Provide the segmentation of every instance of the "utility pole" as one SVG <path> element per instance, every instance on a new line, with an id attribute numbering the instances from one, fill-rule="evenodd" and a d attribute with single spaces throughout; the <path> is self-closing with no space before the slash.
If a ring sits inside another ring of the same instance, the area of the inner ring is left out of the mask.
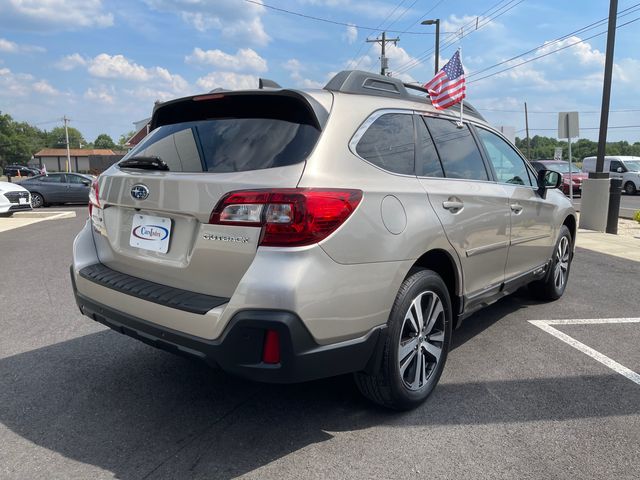
<path id="1" fill-rule="evenodd" d="M 617 12 L 618 0 L 610 0 L 610 6 L 608 24 L 605 64 L 604 78 L 600 125 L 596 165 L 597 178 L 607 178 L 603 174 L 605 150 L 606 146 L 610 100 L 614 54 Z"/>
<path id="2" fill-rule="evenodd" d="M 67 163 L 67 172 L 71 172 L 70 150 L 68 131 L 68 122 L 71 120 L 65 116 L 63 117 L 65 132 L 66 143 Z"/>
<path id="3" fill-rule="evenodd" d="M 604 172 L 604 163 L 605 157 L 613 66 L 618 0 L 610 0 L 609 11 L 605 63 L 602 102 L 596 163 L 596 172 L 589 172 L 589 178 L 583 181 L 583 188 L 581 204 L 580 227 L 613 234 L 617 233 L 621 187 L 621 181 L 617 179 L 610 180 L 608 172 Z"/>
<path id="4" fill-rule="evenodd" d="M 527 104 L 526 102 L 524 103 L 525 119 L 526 134 L 527 152 L 527 156 L 530 161 L 532 160 L 531 156 L 530 141 L 529 129 L 528 120 L 528 115 Z"/>
<path id="5" fill-rule="evenodd" d="M 382 38 L 370 39 L 365 40 L 368 43 L 381 43 L 381 57 L 380 55 L 381 66 L 380 75 L 387 75 L 388 65 L 388 60 L 385 54 L 386 50 L 386 43 L 392 43 L 396 46 L 398 41 L 401 41 L 398 37 L 391 39 L 386 39 L 386 32 L 382 32 Z"/>

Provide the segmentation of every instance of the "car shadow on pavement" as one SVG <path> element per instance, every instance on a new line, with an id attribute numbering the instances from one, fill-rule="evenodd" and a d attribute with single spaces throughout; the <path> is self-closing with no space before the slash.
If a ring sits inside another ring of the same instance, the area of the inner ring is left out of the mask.
<path id="1" fill-rule="evenodd" d="M 108 470 L 120 479 L 159 478 L 232 478 L 252 471 L 306 447 L 332 439 L 332 432 L 355 431 L 380 426 L 388 427 L 468 425 L 630 415 L 640 413 L 638 392 L 620 393 L 636 386 L 622 383 L 618 375 L 605 375 L 455 383 L 445 377 L 425 405 L 411 412 L 389 412 L 371 405 L 360 396 L 349 376 L 293 385 L 267 385 L 247 382 L 210 369 L 204 365 L 158 351 L 111 331 L 102 331 L 0 360 L 0 421 L 12 431 L 29 441 L 74 460 Z M 454 346 L 462 344 L 520 305 L 520 301 L 498 303 L 458 331 Z"/>

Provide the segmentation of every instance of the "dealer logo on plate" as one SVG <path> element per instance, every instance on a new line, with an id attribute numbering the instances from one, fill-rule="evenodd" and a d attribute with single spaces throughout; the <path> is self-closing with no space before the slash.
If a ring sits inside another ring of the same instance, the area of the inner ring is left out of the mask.
<path id="1" fill-rule="evenodd" d="M 169 234 L 169 232 L 167 228 L 157 225 L 140 225 L 133 228 L 132 235 L 140 239 L 146 240 L 157 241 L 161 241 L 167 238 Z"/>

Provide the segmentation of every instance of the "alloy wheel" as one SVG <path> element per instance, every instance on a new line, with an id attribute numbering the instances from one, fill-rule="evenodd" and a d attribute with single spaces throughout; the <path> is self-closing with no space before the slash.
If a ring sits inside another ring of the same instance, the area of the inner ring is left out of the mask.
<path id="1" fill-rule="evenodd" d="M 563 289 L 567 279 L 570 256 L 570 250 L 569 239 L 565 236 L 561 238 L 556 251 L 555 257 L 554 278 L 554 282 L 556 289 L 561 290 Z"/>
<path id="2" fill-rule="evenodd" d="M 439 296 L 434 291 L 424 291 L 413 300 L 404 318 L 401 330 L 398 349 L 398 362 L 400 375 L 406 388 L 413 390 L 418 390 L 424 386 L 436 369 L 442 354 L 445 337 L 445 314 L 443 304 Z"/>

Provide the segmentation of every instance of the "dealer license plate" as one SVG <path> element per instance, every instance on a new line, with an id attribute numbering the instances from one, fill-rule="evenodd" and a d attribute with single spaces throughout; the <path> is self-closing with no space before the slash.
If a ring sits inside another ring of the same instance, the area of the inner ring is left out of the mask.
<path id="1" fill-rule="evenodd" d="M 171 231 L 171 219 L 167 218 L 148 215 L 136 214 L 133 217 L 130 239 L 130 246 L 161 253 L 167 253 L 169 246 Z"/>

